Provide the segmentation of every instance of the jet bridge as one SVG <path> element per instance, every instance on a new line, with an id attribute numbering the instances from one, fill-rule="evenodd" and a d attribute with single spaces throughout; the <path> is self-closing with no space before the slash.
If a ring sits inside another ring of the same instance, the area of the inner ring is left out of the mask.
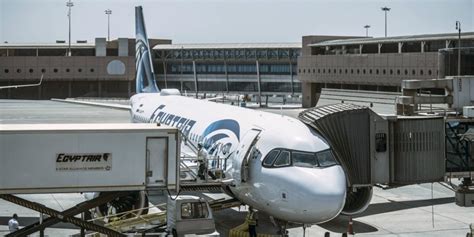
<path id="1" fill-rule="evenodd" d="M 334 104 L 330 105 L 317 107 L 303 111 L 299 116 L 300 120 L 320 133 L 329 143 L 333 149 L 336 157 L 341 164 L 346 173 L 349 187 L 356 187 L 371 186 L 375 184 L 381 184 L 395 186 L 426 182 L 435 182 L 444 180 L 445 171 L 444 118 L 439 116 L 420 116 L 416 117 L 390 116 L 379 116 L 368 107 L 350 104 Z"/>

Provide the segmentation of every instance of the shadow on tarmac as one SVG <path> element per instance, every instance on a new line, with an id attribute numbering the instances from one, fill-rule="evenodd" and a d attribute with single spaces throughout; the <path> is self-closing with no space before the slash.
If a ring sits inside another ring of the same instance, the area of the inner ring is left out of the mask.
<path id="1" fill-rule="evenodd" d="M 397 211 L 434 205 L 440 205 L 454 202 L 454 197 L 448 197 L 446 198 L 441 198 L 420 200 L 408 201 L 391 201 L 387 203 L 378 203 L 372 204 L 361 214 L 354 216 L 355 218 L 374 215 Z M 347 231 L 348 227 L 349 217 L 341 215 L 336 218 L 326 223 L 320 224 L 318 225 L 321 227 L 332 232 L 342 233 Z M 353 228 L 356 233 L 367 233 L 374 232 L 378 231 L 378 229 L 370 225 L 353 219 Z"/>
<path id="2" fill-rule="evenodd" d="M 388 200 L 391 202 L 385 203 L 381 203 L 371 204 L 367 209 L 367 210 L 360 214 L 354 217 L 361 217 L 373 215 L 390 212 L 397 211 L 414 208 L 445 204 L 452 203 L 455 201 L 454 197 L 444 197 L 446 198 L 425 199 L 421 200 L 405 201 L 396 201 Z"/>

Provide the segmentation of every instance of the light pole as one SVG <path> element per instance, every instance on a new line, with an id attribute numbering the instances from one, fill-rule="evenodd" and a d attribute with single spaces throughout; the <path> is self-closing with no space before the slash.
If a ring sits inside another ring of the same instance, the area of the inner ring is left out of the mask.
<path id="1" fill-rule="evenodd" d="M 387 37 L 387 12 L 390 11 L 391 8 L 389 8 L 385 6 L 386 7 L 382 7 L 381 10 L 383 10 L 385 13 L 385 37 Z"/>
<path id="2" fill-rule="evenodd" d="M 69 28 L 69 37 L 68 52 L 68 56 L 71 56 L 71 9 L 74 5 L 72 1 L 70 0 L 66 3 L 66 5 L 69 9 L 68 10 Z"/>
<path id="3" fill-rule="evenodd" d="M 461 25 L 460 21 L 456 21 L 456 30 L 458 30 L 458 59 L 457 75 L 460 76 L 461 74 Z"/>
<path id="4" fill-rule="evenodd" d="M 366 37 L 368 37 L 368 31 L 371 26 L 369 25 L 365 25 L 364 27 L 366 30 Z"/>
<path id="5" fill-rule="evenodd" d="M 106 10 L 105 11 L 106 16 L 107 14 L 108 20 L 108 41 L 110 41 L 110 15 L 112 14 L 112 10 L 108 9 Z"/>

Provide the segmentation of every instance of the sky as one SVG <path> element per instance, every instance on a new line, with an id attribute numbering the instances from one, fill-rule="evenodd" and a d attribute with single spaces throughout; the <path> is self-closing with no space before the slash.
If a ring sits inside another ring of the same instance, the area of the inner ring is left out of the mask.
<path id="1" fill-rule="evenodd" d="M 147 30 L 149 38 L 161 38 L 172 39 L 174 43 L 236 43 L 259 42 L 301 42 L 302 35 L 342 35 L 365 36 L 364 25 L 370 25 L 369 36 L 378 37 L 384 36 L 384 12 L 379 8 L 386 6 L 392 8 L 388 15 L 388 36 L 455 32 L 455 21 L 461 21 L 463 32 L 474 31 L 474 0 L 73 0 L 72 17 L 72 41 L 83 40 L 93 42 L 95 37 L 107 37 L 107 15 L 103 12 L 107 9 L 112 9 L 111 22 L 111 38 L 125 37 L 134 38 L 134 6 L 143 5 Z M 19 43 L 52 43 L 58 40 L 68 40 L 68 26 L 66 0 L 0 0 L 0 42 Z"/>

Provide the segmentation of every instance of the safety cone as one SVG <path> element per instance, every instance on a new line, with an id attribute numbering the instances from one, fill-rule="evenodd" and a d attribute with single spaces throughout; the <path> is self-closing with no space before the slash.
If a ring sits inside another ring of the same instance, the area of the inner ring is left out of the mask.
<path id="1" fill-rule="evenodd" d="M 347 233 L 351 235 L 354 235 L 353 226 L 352 216 L 349 216 L 349 224 Z"/>

